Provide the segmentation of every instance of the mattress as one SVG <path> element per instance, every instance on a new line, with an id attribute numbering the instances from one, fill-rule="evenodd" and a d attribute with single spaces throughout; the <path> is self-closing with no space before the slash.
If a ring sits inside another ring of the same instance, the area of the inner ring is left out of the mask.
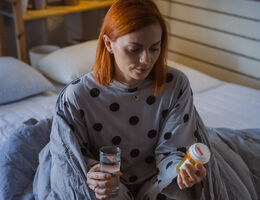
<path id="1" fill-rule="evenodd" d="M 260 91 L 253 89 L 234 84 L 229 83 L 225 83 L 217 87 L 200 93 L 194 94 L 194 103 L 196 107 L 198 112 L 206 125 L 212 127 L 223 127 L 237 129 L 260 128 Z"/>
<path id="2" fill-rule="evenodd" d="M 194 104 L 203 121 L 206 126 L 215 127 L 224 127 L 228 128 L 237 129 L 260 128 L 260 91 L 255 89 L 250 88 L 235 84 L 225 82 L 219 80 L 200 72 L 175 62 L 168 60 L 168 65 L 172 67 L 176 68 L 180 70 L 186 74 L 190 82 L 194 95 Z"/>
<path id="3" fill-rule="evenodd" d="M 8 137 L 22 122 L 31 118 L 35 118 L 35 119 L 39 120 L 52 117 L 53 114 L 55 109 L 55 106 L 58 96 L 56 93 L 51 92 L 47 92 L 42 94 L 28 98 L 24 99 L 20 101 L 5 105 L 0 105 L 0 144 L 5 141 Z"/>

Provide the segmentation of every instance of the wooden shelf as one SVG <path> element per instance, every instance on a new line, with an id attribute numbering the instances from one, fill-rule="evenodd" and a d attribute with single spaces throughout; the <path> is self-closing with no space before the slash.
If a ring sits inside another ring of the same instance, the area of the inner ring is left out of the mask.
<path id="1" fill-rule="evenodd" d="M 111 6 L 116 0 L 80 0 L 80 4 L 73 6 L 58 6 L 48 5 L 47 9 L 39 10 L 29 10 L 25 13 L 22 13 L 22 9 L 21 0 L 7 0 L 12 6 L 12 14 L 7 11 L 0 9 L 0 14 L 7 16 L 13 19 L 14 20 L 15 30 L 16 47 L 17 49 L 18 58 L 28 63 L 28 59 L 26 47 L 26 42 L 24 26 L 24 21 L 34 20 L 53 16 L 64 15 L 91 10 L 107 7 Z"/>
<path id="2" fill-rule="evenodd" d="M 95 9 L 111 6 L 115 1 L 116 0 L 102 0 L 104 1 L 98 0 L 100 1 L 81 0 L 79 4 L 74 6 L 63 6 L 65 5 L 59 6 L 50 6 L 48 5 L 47 9 L 39 10 L 29 10 L 25 13 L 23 15 L 23 20 L 26 21 L 32 20 L 49 17 L 54 16 L 63 15 L 85 11 Z"/>

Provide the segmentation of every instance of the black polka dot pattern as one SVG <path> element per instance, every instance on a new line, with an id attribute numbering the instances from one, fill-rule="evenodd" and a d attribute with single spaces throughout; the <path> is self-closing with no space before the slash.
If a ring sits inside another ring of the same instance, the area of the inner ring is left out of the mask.
<path id="1" fill-rule="evenodd" d="M 162 153 L 164 154 L 162 155 L 166 156 L 170 155 L 171 152 Z"/>
<path id="2" fill-rule="evenodd" d="M 26 121 L 22 123 L 26 124 L 24 125 L 29 125 L 30 126 L 34 125 L 39 121 L 34 118 L 31 118 Z"/>
<path id="3" fill-rule="evenodd" d="M 152 139 L 153 138 L 156 136 L 157 132 L 156 130 L 150 130 L 147 135 L 148 135 L 148 137 Z"/>
<path id="4" fill-rule="evenodd" d="M 166 118 L 166 117 L 168 113 L 168 109 L 166 109 L 162 111 L 162 117 L 165 118 Z"/>
<path id="5" fill-rule="evenodd" d="M 64 105 L 67 109 L 69 106 L 67 102 L 64 102 Z"/>
<path id="6" fill-rule="evenodd" d="M 165 132 L 164 138 L 165 140 L 169 140 L 171 137 L 171 132 L 167 132 L 166 134 Z"/>
<path id="7" fill-rule="evenodd" d="M 173 161 L 171 161 L 166 165 L 166 169 L 168 169 L 173 163 Z"/>
<path id="8" fill-rule="evenodd" d="M 181 148 L 177 148 L 177 152 L 178 151 L 182 152 L 186 154 L 187 150 L 187 148 L 185 147 L 179 147 Z"/>
<path id="9" fill-rule="evenodd" d="M 119 145 L 121 142 L 121 137 L 120 136 L 116 136 L 112 138 L 112 144 L 117 145 Z"/>
<path id="10" fill-rule="evenodd" d="M 130 116 L 129 122 L 131 125 L 135 125 L 139 122 L 139 118 L 136 116 L 132 116 L 131 118 Z"/>
<path id="11" fill-rule="evenodd" d="M 197 140 L 197 142 L 202 142 L 201 138 L 197 130 L 194 132 L 194 135 Z"/>
<path id="12" fill-rule="evenodd" d="M 73 80 L 72 83 L 74 85 L 79 83 L 80 81 L 80 79 L 75 79 L 77 80 Z"/>
<path id="13" fill-rule="evenodd" d="M 187 114 L 185 114 L 183 118 L 184 123 L 186 123 L 189 119 L 189 115 Z"/>
<path id="14" fill-rule="evenodd" d="M 69 126 L 73 133 L 74 131 L 75 133 L 75 129 L 73 125 L 69 124 Z"/>
<path id="15" fill-rule="evenodd" d="M 133 156 L 133 158 L 138 156 L 140 153 L 141 152 L 137 149 L 132 149 L 134 150 L 131 150 L 130 154 L 132 158 Z"/>
<path id="16" fill-rule="evenodd" d="M 154 162 L 155 160 L 154 156 L 150 156 L 146 158 L 145 162 L 148 164 L 150 164 Z"/>
<path id="17" fill-rule="evenodd" d="M 110 106 L 110 110 L 113 112 L 115 112 L 119 111 L 120 107 L 121 106 L 117 103 L 112 103 Z"/>
<path id="18" fill-rule="evenodd" d="M 128 179 L 130 180 L 128 181 L 132 183 L 137 181 L 138 179 L 138 177 L 136 176 L 132 176 Z"/>
<path id="19" fill-rule="evenodd" d="M 167 73 L 166 79 L 166 83 L 170 83 L 173 79 L 173 75 L 171 73 Z"/>
<path id="20" fill-rule="evenodd" d="M 81 119 L 84 119 L 84 115 L 85 115 L 83 110 L 81 108 L 79 111 Z"/>
<path id="21" fill-rule="evenodd" d="M 96 131 L 98 131 L 98 132 L 102 130 L 103 127 L 101 123 L 97 123 L 93 125 L 93 129 Z"/>
<path id="22" fill-rule="evenodd" d="M 94 88 L 90 90 L 90 95 L 93 97 L 98 97 L 100 93 L 99 89 L 95 88 Z"/>
<path id="23" fill-rule="evenodd" d="M 179 93 L 177 98 L 179 99 L 182 95 L 183 94 L 183 90 L 181 89 Z"/>
<path id="24" fill-rule="evenodd" d="M 156 100 L 155 96 L 149 96 L 146 101 L 148 105 L 150 105 L 154 104 Z"/>
<path id="25" fill-rule="evenodd" d="M 156 200 L 166 200 L 166 196 L 163 194 L 159 193 L 156 198 Z"/>
<path id="26" fill-rule="evenodd" d="M 139 89 L 136 87 L 134 88 L 130 88 L 129 87 L 128 92 L 133 93 L 137 91 Z"/>

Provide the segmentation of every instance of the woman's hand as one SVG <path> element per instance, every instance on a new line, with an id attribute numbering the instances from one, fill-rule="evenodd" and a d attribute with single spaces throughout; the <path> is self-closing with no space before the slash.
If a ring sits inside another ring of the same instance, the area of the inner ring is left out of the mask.
<path id="1" fill-rule="evenodd" d="M 92 167 L 91 168 L 87 174 L 87 183 L 90 189 L 91 189 L 94 191 L 97 198 L 100 199 L 104 200 L 108 198 L 108 195 L 111 190 L 112 190 L 114 183 L 112 179 L 111 181 L 112 175 L 108 173 L 100 172 L 100 166 L 101 165 L 97 164 Z"/>
<path id="2" fill-rule="evenodd" d="M 182 189 L 189 188 L 198 183 L 206 176 L 206 170 L 204 166 L 197 164 L 195 166 L 190 164 L 185 164 L 184 168 L 180 170 L 180 173 L 177 178 L 177 183 L 180 189 Z"/>

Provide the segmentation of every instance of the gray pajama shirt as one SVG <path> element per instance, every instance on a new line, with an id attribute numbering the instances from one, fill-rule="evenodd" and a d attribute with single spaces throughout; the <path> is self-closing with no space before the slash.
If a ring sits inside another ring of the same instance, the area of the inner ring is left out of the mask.
<path id="1" fill-rule="evenodd" d="M 168 68 L 165 90 L 153 96 L 152 94 L 153 82 L 147 79 L 130 88 L 114 81 L 108 87 L 104 87 L 95 81 L 91 72 L 75 80 L 62 91 L 57 104 L 58 112 L 66 121 L 75 135 L 81 148 L 81 152 L 85 159 L 86 165 L 89 166 L 99 162 L 99 147 L 109 145 L 115 145 L 121 147 L 121 171 L 123 174 L 121 177 L 121 191 L 120 196 L 116 199 L 134 199 L 146 200 L 159 199 L 173 199 L 177 189 L 176 180 L 176 166 L 185 154 L 188 147 L 197 141 L 196 120 L 196 113 L 193 103 L 192 92 L 187 77 L 181 72 L 173 68 Z"/>

